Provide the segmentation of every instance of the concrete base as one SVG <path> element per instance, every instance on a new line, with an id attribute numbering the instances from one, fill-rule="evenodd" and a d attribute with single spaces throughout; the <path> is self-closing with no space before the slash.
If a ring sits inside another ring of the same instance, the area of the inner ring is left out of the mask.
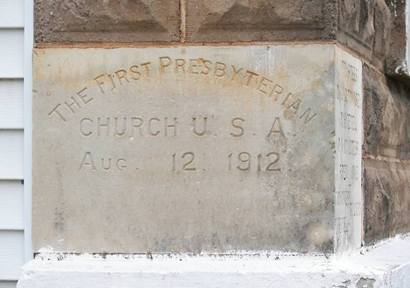
<path id="1" fill-rule="evenodd" d="M 248 287 L 268 287 L 293 288 L 297 287 L 310 288 L 328 287 L 335 288 L 377 288 L 381 287 L 398 288 L 410 288 L 410 236 L 401 236 L 383 242 L 377 245 L 347 254 L 328 257 L 321 255 L 300 255 L 265 253 L 261 253 L 257 255 L 203 255 L 199 256 L 177 255 L 112 255 L 103 257 L 92 255 L 64 255 L 46 251 L 24 266 L 21 278 L 18 284 L 18 288 L 80 288 L 87 287 L 110 288 L 140 287 L 149 288 L 153 287 L 192 288 L 233 287 L 237 288 Z"/>

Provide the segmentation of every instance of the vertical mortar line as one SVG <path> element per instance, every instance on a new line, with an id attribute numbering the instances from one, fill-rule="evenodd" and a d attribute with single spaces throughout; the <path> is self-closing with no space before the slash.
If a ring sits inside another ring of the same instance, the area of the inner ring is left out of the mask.
<path id="1" fill-rule="evenodd" d="M 180 40 L 183 44 L 186 40 L 186 0 L 181 0 L 179 1 L 180 11 L 181 20 L 180 25 Z"/>

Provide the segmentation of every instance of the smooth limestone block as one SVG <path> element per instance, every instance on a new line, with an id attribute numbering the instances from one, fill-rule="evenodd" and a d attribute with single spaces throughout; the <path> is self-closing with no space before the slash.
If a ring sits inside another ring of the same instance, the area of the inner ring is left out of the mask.
<path id="1" fill-rule="evenodd" d="M 359 246 L 361 241 L 361 117 L 361 62 L 333 45 L 243 46 L 92 49 L 36 49 L 34 55 L 33 130 L 33 239 L 35 252 L 44 247 L 51 247 L 58 251 L 85 252 L 163 253 L 168 252 L 224 252 L 274 250 L 306 252 L 332 252 Z"/>

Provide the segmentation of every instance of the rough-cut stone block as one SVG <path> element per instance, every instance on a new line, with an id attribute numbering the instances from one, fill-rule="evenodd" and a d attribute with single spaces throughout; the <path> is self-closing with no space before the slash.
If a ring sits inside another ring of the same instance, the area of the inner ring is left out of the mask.
<path id="1" fill-rule="evenodd" d="M 35 0 L 35 42 L 119 42 L 152 41 L 175 41 L 179 39 L 180 18 L 179 13 L 179 0 L 138 0 L 130 1 L 108 0 L 101 1 L 81 0 Z"/>
<path id="2" fill-rule="evenodd" d="M 400 160 L 410 160 L 410 100 L 409 96 L 410 90 L 397 80 L 388 79 L 365 64 L 363 73 L 364 81 L 364 115 L 364 153 L 375 156 L 387 157 Z"/>
<path id="3" fill-rule="evenodd" d="M 365 155 L 364 166 L 364 178 L 365 222 L 365 241 L 372 242 L 402 232 L 410 232 L 410 222 L 409 217 L 410 207 L 410 106 L 409 89 L 397 80 L 388 78 L 364 64 L 363 74 L 364 94 L 364 142 L 363 151 Z"/>
<path id="4" fill-rule="evenodd" d="M 365 241 L 369 243 L 385 238 L 393 236 L 399 233 L 404 233 L 410 231 L 410 165 L 409 161 L 390 161 L 384 160 L 366 159 L 364 162 L 364 172 L 365 210 L 364 214 L 365 218 Z"/>
<path id="5" fill-rule="evenodd" d="M 259 0 L 255 1 L 239 0 L 205 1 L 197 0 L 186 1 L 186 11 L 187 17 L 186 24 L 187 40 L 197 42 L 205 41 L 208 42 L 256 41 L 279 40 L 334 39 L 336 24 L 336 1 L 315 0 L 311 1 L 297 0 Z"/>
<path id="6" fill-rule="evenodd" d="M 329 252 L 359 246 L 361 242 L 361 107 L 362 99 L 361 62 L 333 45 L 242 46 L 98 49 L 36 49 L 34 56 L 33 132 L 33 237 L 35 250 L 49 246 L 61 251 L 94 252 L 221 252 L 244 250 L 321 251 Z"/>
<path id="7" fill-rule="evenodd" d="M 339 0 L 339 16 L 337 37 L 338 41 L 361 54 L 381 69 L 383 69 L 385 59 L 390 47 L 389 38 L 392 27 L 392 11 L 394 7 L 389 7 L 385 0 Z M 390 1 L 391 6 L 394 6 L 395 1 Z"/>
<path id="8" fill-rule="evenodd" d="M 387 74 L 392 76 L 406 79 L 406 81 L 409 81 L 409 75 L 410 77 L 408 58 L 410 55 L 410 49 L 408 33 L 410 22 L 410 16 L 407 8 L 410 4 L 406 1 L 394 1 L 394 16 L 392 20 L 392 26 L 389 32 L 389 47 L 388 51 L 384 51 L 389 54 L 386 59 L 385 69 Z"/>

